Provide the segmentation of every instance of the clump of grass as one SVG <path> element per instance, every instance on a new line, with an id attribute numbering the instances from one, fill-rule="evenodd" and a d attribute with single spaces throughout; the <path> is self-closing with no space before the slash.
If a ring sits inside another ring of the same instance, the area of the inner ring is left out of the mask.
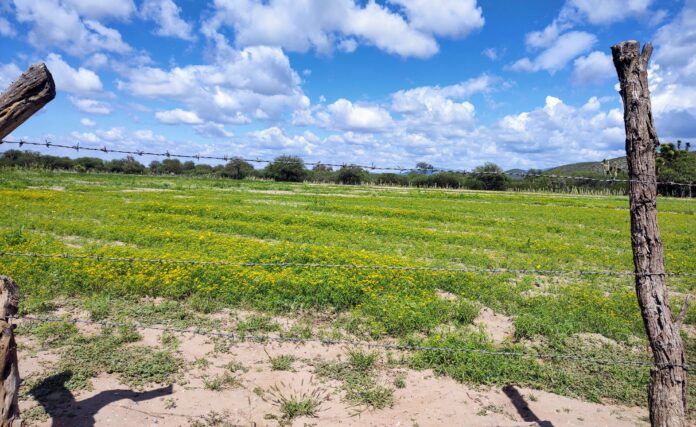
<path id="1" fill-rule="evenodd" d="M 291 392 L 288 394 L 283 393 L 276 384 L 268 391 L 272 398 L 272 403 L 277 406 L 281 414 L 280 419 L 284 421 L 291 421 L 296 418 L 302 416 L 311 417 L 315 417 L 320 408 L 322 403 L 326 398 L 321 389 L 316 388 L 310 393 L 297 393 Z"/>
<path id="2" fill-rule="evenodd" d="M 224 368 L 228 370 L 229 372 L 233 373 L 241 371 L 242 372 L 246 372 L 248 369 L 241 363 L 235 360 L 233 360 L 224 365 Z"/>
<path id="3" fill-rule="evenodd" d="M 78 335 L 79 331 L 75 324 L 67 321 L 57 321 L 55 322 L 44 322 L 36 324 L 29 323 L 26 327 L 29 331 L 29 333 L 34 335 L 42 346 L 47 347 L 58 347 L 64 345 L 73 338 Z M 18 333 L 22 333 L 21 329 Z"/>
<path id="4" fill-rule="evenodd" d="M 337 380 L 342 382 L 342 387 L 345 393 L 345 399 L 355 405 L 376 409 L 380 409 L 393 405 L 393 390 L 378 384 L 374 374 L 378 357 L 376 353 L 365 352 L 360 350 L 351 350 L 348 354 L 348 360 L 344 362 L 322 362 L 315 367 L 315 371 L 318 376 Z"/>
<path id="5" fill-rule="evenodd" d="M 200 313 L 207 314 L 213 313 L 222 309 L 223 305 L 220 301 L 215 299 L 208 295 L 201 293 L 195 293 L 188 299 L 188 303 L 191 308 L 195 311 Z"/>
<path id="6" fill-rule="evenodd" d="M 264 351 L 269 359 L 271 366 L 272 370 L 283 371 L 288 371 L 292 370 L 296 357 L 292 355 L 288 354 L 281 355 L 274 357 L 270 356 L 264 348 Z"/>
<path id="7" fill-rule="evenodd" d="M 179 347 L 180 343 L 180 341 L 178 337 L 172 333 L 167 331 L 164 331 L 160 337 L 160 341 L 162 345 L 168 348 L 175 349 Z"/>
<path id="8" fill-rule="evenodd" d="M 193 367 L 203 370 L 207 369 L 210 365 L 210 361 L 204 357 L 199 357 L 201 358 L 197 358 L 192 362 Z"/>
<path id="9" fill-rule="evenodd" d="M 283 334 L 284 336 L 292 338 L 296 338 L 307 339 L 311 338 L 313 334 L 313 330 L 311 322 L 307 321 L 302 321 L 296 323 L 292 325 L 288 331 Z"/>
<path id="10" fill-rule="evenodd" d="M 472 324 L 474 320 L 479 314 L 479 309 L 478 305 L 472 302 L 465 299 L 461 299 L 452 305 L 452 319 L 458 323 L 462 325 Z"/>
<path id="11" fill-rule="evenodd" d="M 241 381 L 237 378 L 232 375 L 228 372 L 224 372 L 223 374 L 215 376 L 203 378 L 204 387 L 209 390 L 216 391 L 220 391 L 224 389 L 237 387 L 241 386 Z"/>
<path id="12" fill-rule="evenodd" d="M 259 332 L 275 332 L 281 329 L 280 325 L 267 315 L 253 315 L 237 324 L 237 332 L 240 334 L 249 334 Z"/>
<path id="13" fill-rule="evenodd" d="M 100 335 L 87 337 L 75 334 L 68 340 L 63 341 L 59 360 L 56 367 L 58 373 L 66 373 L 61 386 L 71 390 L 85 389 L 90 387 L 90 379 L 101 373 L 116 374 L 124 384 L 137 388 L 141 388 L 150 383 L 164 384 L 173 382 L 180 370 L 183 363 L 168 350 L 157 350 L 147 346 L 125 345 L 141 339 L 140 335 L 131 328 L 119 328 L 117 329 L 104 329 Z M 56 386 L 55 381 L 45 384 L 47 387 Z"/>
<path id="14" fill-rule="evenodd" d="M 406 384 L 405 379 L 403 375 L 397 375 L 394 379 L 394 381 L 393 382 L 395 387 L 399 389 L 402 389 L 406 387 Z"/>

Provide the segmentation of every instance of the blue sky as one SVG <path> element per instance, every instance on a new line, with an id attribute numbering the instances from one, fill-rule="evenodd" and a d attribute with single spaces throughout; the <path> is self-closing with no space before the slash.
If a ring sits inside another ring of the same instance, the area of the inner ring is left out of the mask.
<path id="1" fill-rule="evenodd" d="M 57 81 L 58 97 L 8 138 L 121 148 L 265 158 L 292 153 L 312 161 L 408 166 L 424 160 L 439 167 L 470 168 L 490 160 L 506 168 L 546 167 L 570 162 L 599 160 L 624 154 L 622 112 L 609 47 L 627 38 L 655 42 L 650 78 L 658 133 L 663 141 L 696 137 L 696 0 L 567 0 L 563 1 L 435 0 L 356 1 L 352 0 L 209 0 L 10 0 L 0 4 L 0 87 L 4 88 L 31 64 L 45 61 Z M 53 154 L 76 155 L 72 152 L 50 150 Z"/>

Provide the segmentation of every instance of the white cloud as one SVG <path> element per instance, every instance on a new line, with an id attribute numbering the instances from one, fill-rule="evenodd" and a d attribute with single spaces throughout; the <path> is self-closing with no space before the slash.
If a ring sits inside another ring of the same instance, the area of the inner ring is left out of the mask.
<path id="1" fill-rule="evenodd" d="M 121 19 L 126 19 L 134 12 L 135 6 L 132 0 L 101 1 L 89 0 L 62 0 L 63 6 L 71 8 L 76 11 L 81 15 L 93 19 L 112 18 Z"/>
<path id="2" fill-rule="evenodd" d="M 226 130 L 223 124 L 217 123 L 210 122 L 200 125 L 194 126 L 194 130 L 200 135 L 210 138 L 232 138 L 235 134 Z"/>
<path id="3" fill-rule="evenodd" d="M 164 142 L 167 140 L 164 136 L 156 134 L 150 129 L 146 129 L 144 130 L 137 130 L 133 132 L 133 135 L 137 140 L 147 142 Z"/>
<path id="4" fill-rule="evenodd" d="M 0 64 L 0 93 L 2 92 L 14 81 L 23 73 L 18 66 L 12 62 L 7 64 Z"/>
<path id="5" fill-rule="evenodd" d="M 318 117 L 321 123 L 328 127 L 345 130 L 362 131 L 376 131 L 383 130 L 391 126 L 393 121 L 388 111 L 378 106 L 372 105 L 362 105 L 354 104 L 350 101 L 342 98 L 327 106 L 326 111 L 318 114 Z"/>
<path id="6" fill-rule="evenodd" d="M 95 143 L 100 142 L 100 138 L 95 134 L 91 132 L 79 132 L 73 131 L 75 132 L 71 132 L 71 136 L 81 142 Z"/>
<path id="7" fill-rule="evenodd" d="M 202 124 L 203 120 L 193 111 L 186 111 L 178 108 L 172 110 L 155 112 L 155 116 L 159 122 L 166 124 L 189 124 L 193 125 Z"/>
<path id="8" fill-rule="evenodd" d="M 652 94 L 652 105 L 658 134 L 664 138 L 696 138 L 696 45 L 693 41 L 696 37 L 696 28 L 694 24 L 696 17 L 696 0 L 687 0 L 678 15 L 670 22 L 662 26 L 655 35 L 655 49 L 649 73 L 649 81 Z"/>
<path id="9" fill-rule="evenodd" d="M 309 131 L 304 132 L 304 134 L 300 135 L 289 136 L 282 128 L 274 127 L 247 133 L 247 138 L 248 142 L 246 145 L 254 149 L 275 150 L 283 150 L 296 152 L 301 151 L 308 154 L 312 153 L 319 139 L 316 135 Z"/>
<path id="10" fill-rule="evenodd" d="M 103 89 L 102 83 L 98 75 L 91 70 L 80 67 L 77 69 L 73 68 L 62 59 L 61 55 L 53 53 L 47 55 L 46 64 L 54 78 L 57 91 L 62 91 L 80 94 L 99 92 Z"/>
<path id="11" fill-rule="evenodd" d="M 136 96 L 157 99 L 170 99 L 180 101 L 200 119 L 199 125 L 208 120 L 217 123 L 240 124 L 249 122 L 251 117 L 273 119 L 279 118 L 286 110 L 308 106 L 308 102 L 300 87 L 300 78 L 290 65 L 289 60 L 281 49 L 261 46 L 240 50 L 224 49 L 212 65 L 190 65 L 167 70 L 150 67 L 142 67 L 125 70 L 126 80 L 118 82 L 118 87 Z"/>
<path id="12" fill-rule="evenodd" d="M 582 85 L 603 83 L 616 77 L 616 73 L 611 56 L 601 51 L 595 51 L 586 56 L 577 58 L 574 63 L 574 70 L 572 76 L 572 80 L 577 84 Z"/>
<path id="13" fill-rule="evenodd" d="M 93 99 L 83 98 L 76 98 L 71 96 L 69 99 L 74 106 L 81 112 L 88 114 L 108 115 L 111 114 L 112 110 L 111 106 L 107 103 L 99 101 Z"/>
<path id="14" fill-rule="evenodd" d="M 513 71 L 523 71 L 530 72 L 544 70 L 552 74 L 565 67 L 566 64 L 581 54 L 589 50 L 597 41 L 597 37 L 587 32 L 577 31 L 571 31 L 560 36 L 534 59 L 527 58 L 523 58 L 512 64 L 510 67 Z"/>
<path id="15" fill-rule="evenodd" d="M 125 129 L 121 127 L 116 127 L 106 130 L 97 130 L 96 133 L 98 137 L 102 140 L 111 141 L 109 142 L 121 141 L 125 139 Z"/>
<path id="16" fill-rule="evenodd" d="M 81 124 L 86 127 L 94 127 L 96 124 L 97 123 L 88 118 L 82 118 L 80 121 Z"/>
<path id="17" fill-rule="evenodd" d="M 493 61 L 497 61 L 504 53 L 504 51 L 499 51 L 495 48 L 486 48 L 480 53 Z"/>
<path id="18" fill-rule="evenodd" d="M 653 0 L 569 0 L 565 7 L 571 10 L 565 13 L 571 13 L 575 11 L 578 13 L 591 24 L 600 25 L 604 25 L 625 20 L 630 17 L 639 16 L 645 14 L 648 10 Z"/>
<path id="19" fill-rule="evenodd" d="M 204 32 L 211 38 L 223 25 L 231 26 L 235 33 L 235 43 L 239 46 L 265 45 L 282 47 L 291 51 L 305 52 L 312 49 L 322 52 L 330 52 L 338 43 L 344 51 L 354 51 L 358 42 L 375 46 L 381 50 L 403 56 L 430 57 L 439 51 L 435 36 L 462 37 L 474 30 L 480 29 L 485 23 L 475 0 L 444 1 L 404 0 L 395 0 L 391 3 L 402 6 L 405 16 L 373 1 L 361 4 L 351 0 L 333 0 L 329 6 L 325 0 L 309 0 L 298 2 L 283 0 L 273 0 L 266 2 L 258 2 L 251 0 L 214 0 L 216 14 L 204 24 Z"/>
<path id="20" fill-rule="evenodd" d="M 141 15 L 146 19 L 154 20 L 159 26 L 156 32 L 157 35 L 175 37 L 185 40 L 193 40 L 192 29 L 192 25 L 180 18 L 181 10 L 173 0 L 145 0 L 141 9 Z"/>
<path id="21" fill-rule="evenodd" d="M 0 17 L 0 36 L 9 37 L 13 37 L 16 33 L 14 29 L 7 19 L 3 18 L 5 17 Z"/>
<path id="22" fill-rule="evenodd" d="M 105 13 L 110 16 L 123 16 L 122 6 L 113 5 L 127 2 L 94 2 L 83 0 L 75 1 L 75 5 L 55 0 L 14 0 L 17 22 L 29 24 L 30 28 L 27 37 L 29 43 L 37 49 L 47 49 L 53 47 L 57 47 L 72 55 L 83 56 L 102 50 L 120 53 L 128 53 L 133 49 L 122 40 L 121 34 L 116 30 L 108 27 L 95 20 L 83 18 L 81 15 L 99 16 Z"/>

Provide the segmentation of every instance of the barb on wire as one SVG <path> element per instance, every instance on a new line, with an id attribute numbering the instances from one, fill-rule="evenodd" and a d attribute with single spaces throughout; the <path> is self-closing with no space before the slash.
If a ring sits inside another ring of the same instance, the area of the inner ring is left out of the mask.
<path id="1" fill-rule="evenodd" d="M 167 264 L 204 265 L 246 267 L 289 268 L 313 268 L 359 270 L 386 270 L 411 271 L 451 272 L 455 273 L 528 274 L 552 276 L 566 276 L 570 275 L 589 276 L 605 275 L 610 276 L 659 276 L 696 277 L 696 273 L 668 272 L 656 272 L 638 273 L 627 271 L 595 270 L 571 270 L 537 269 L 493 268 L 463 267 L 402 266 L 398 265 L 371 265 L 349 264 L 280 262 L 203 261 L 195 260 L 139 258 L 135 257 L 115 257 L 96 255 L 75 255 L 66 253 L 60 254 L 9 252 L 0 251 L 0 257 L 15 257 L 86 260 L 113 262 L 148 263 Z"/>
<path id="2" fill-rule="evenodd" d="M 10 144 L 42 146 L 77 150 L 98 151 L 106 153 L 113 153 L 142 156 L 151 156 L 171 158 L 179 158 L 217 160 L 226 162 L 232 158 L 238 158 L 243 161 L 251 163 L 268 164 L 275 162 L 275 160 L 245 158 L 241 156 L 216 155 L 187 154 L 164 152 L 152 152 L 141 150 L 128 150 L 110 149 L 106 147 L 101 148 L 80 146 L 79 143 L 74 145 L 52 143 L 48 141 L 44 143 L 3 140 L 0 142 Z M 438 168 L 428 169 L 434 172 L 448 172 L 469 175 L 497 175 L 501 174 L 525 178 L 532 177 L 559 179 L 566 179 L 595 182 L 616 183 L 655 183 L 655 181 L 648 181 L 625 179 L 613 179 L 566 175 L 507 171 L 497 172 L 475 172 L 458 169 Z M 422 169 L 414 168 L 406 168 L 397 166 L 387 167 L 372 165 L 350 164 L 354 166 L 369 170 L 375 170 L 399 172 L 416 172 Z M 304 162 L 309 166 L 317 166 L 322 165 L 337 168 L 347 167 L 347 163 L 328 163 L 316 161 L 318 162 Z M 688 183 L 665 181 L 660 181 L 656 184 L 691 187 L 696 187 L 696 183 Z"/>
<path id="3" fill-rule="evenodd" d="M 395 344 L 343 339 L 306 338 L 264 335 L 245 335 L 222 331 L 197 328 L 179 328 L 166 326 L 148 325 L 136 322 L 93 321 L 73 318 L 55 317 L 12 316 L 8 318 L 22 321 L 35 322 L 66 322 L 76 324 L 98 325 L 104 327 L 133 328 L 183 334 L 188 334 L 230 339 L 239 342 L 269 342 L 292 343 L 315 343 L 323 345 L 339 345 L 357 347 L 380 348 L 388 350 L 407 351 L 431 351 L 440 352 L 471 353 L 495 356 L 555 360 L 564 360 L 605 365 L 619 365 L 639 367 L 651 367 L 656 365 L 649 362 L 637 360 L 620 360 L 586 357 L 577 355 L 554 353 L 499 351 L 476 348 L 456 347 L 443 347 Z M 684 364 L 683 368 L 688 369 Z"/>

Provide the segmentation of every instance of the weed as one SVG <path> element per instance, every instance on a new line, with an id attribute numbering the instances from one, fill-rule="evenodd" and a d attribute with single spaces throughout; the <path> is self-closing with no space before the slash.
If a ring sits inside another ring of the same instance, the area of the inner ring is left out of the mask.
<path id="1" fill-rule="evenodd" d="M 406 387 L 405 377 L 401 375 L 397 375 L 394 379 L 393 382 L 394 386 L 399 389 L 402 389 Z"/>
<path id="2" fill-rule="evenodd" d="M 292 366 L 296 359 L 294 355 L 285 354 L 287 355 L 281 355 L 274 357 L 268 356 L 270 361 L 272 370 L 283 371 L 290 371 L 294 368 Z"/>
<path id="3" fill-rule="evenodd" d="M 195 359 L 192 364 L 194 368 L 195 368 L 203 370 L 207 369 L 210 365 L 210 361 L 204 357 L 200 357 Z"/>
<path id="4" fill-rule="evenodd" d="M 242 372 L 246 372 L 248 369 L 243 365 L 239 362 L 235 360 L 233 360 L 224 365 L 224 368 L 228 370 L 229 372 L 233 373 L 241 371 Z"/>
<path id="5" fill-rule="evenodd" d="M 216 391 L 220 391 L 224 389 L 240 387 L 242 382 L 228 372 L 223 373 L 223 374 L 211 377 L 207 377 L 203 378 L 204 387 L 209 390 Z"/>
<path id="6" fill-rule="evenodd" d="M 253 315 L 237 324 L 237 333 L 245 335 L 260 332 L 275 332 L 280 330 L 280 326 L 277 322 L 273 321 L 271 317 L 266 315 Z"/>
<path id="7" fill-rule="evenodd" d="M 272 403 L 277 406 L 281 414 L 281 420 L 290 421 L 300 416 L 315 417 L 321 406 L 322 401 L 326 399 L 321 389 L 316 388 L 310 393 L 301 393 L 291 392 L 288 394 L 283 393 L 276 384 L 271 389 L 269 393 L 272 399 Z"/>

